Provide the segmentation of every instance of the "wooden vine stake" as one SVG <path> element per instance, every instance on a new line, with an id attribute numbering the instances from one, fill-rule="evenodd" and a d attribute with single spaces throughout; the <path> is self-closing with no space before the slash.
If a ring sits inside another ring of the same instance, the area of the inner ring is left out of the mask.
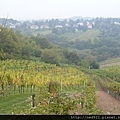
<path id="1" fill-rule="evenodd" d="M 33 94 L 32 97 L 32 106 L 34 109 L 35 105 L 35 94 Z"/>
<path id="2" fill-rule="evenodd" d="M 62 92 L 62 80 L 60 80 L 60 84 L 61 90 Z"/>

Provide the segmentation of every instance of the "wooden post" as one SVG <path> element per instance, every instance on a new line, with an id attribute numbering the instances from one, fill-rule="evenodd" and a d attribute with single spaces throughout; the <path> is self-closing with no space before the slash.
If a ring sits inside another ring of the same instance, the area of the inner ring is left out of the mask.
<path id="1" fill-rule="evenodd" d="M 15 95 L 16 86 L 14 84 L 14 93 Z"/>
<path id="2" fill-rule="evenodd" d="M 60 80 L 61 92 L 62 90 L 62 80 Z"/>
<path id="3" fill-rule="evenodd" d="M 35 105 L 35 94 L 33 94 L 32 97 L 32 106 L 34 109 Z"/>

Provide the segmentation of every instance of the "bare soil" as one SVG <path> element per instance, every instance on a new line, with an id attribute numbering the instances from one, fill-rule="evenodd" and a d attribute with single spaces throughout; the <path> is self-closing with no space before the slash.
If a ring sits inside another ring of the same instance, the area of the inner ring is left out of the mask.
<path id="1" fill-rule="evenodd" d="M 101 87 L 97 81 L 98 92 L 97 90 L 96 95 L 96 105 L 101 109 L 102 109 L 103 112 L 106 116 L 107 114 L 114 115 L 120 115 L 120 101 L 108 94 L 107 92 L 103 91 Z"/>
<path id="2" fill-rule="evenodd" d="M 99 109 L 103 111 L 102 114 L 105 115 L 120 115 L 120 101 L 110 95 L 105 91 L 103 91 L 103 90 L 98 82 L 96 82 L 96 86 L 98 90 L 96 92 L 96 105 Z M 80 115 L 82 115 L 81 105 L 79 103 L 77 106 L 77 110 L 75 114 Z M 78 96 L 81 94 L 77 94 L 75 93 L 70 96 L 73 97 L 75 96 L 73 95 L 78 95 Z M 73 114 L 73 111 L 71 111 L 70 114 Z"/>

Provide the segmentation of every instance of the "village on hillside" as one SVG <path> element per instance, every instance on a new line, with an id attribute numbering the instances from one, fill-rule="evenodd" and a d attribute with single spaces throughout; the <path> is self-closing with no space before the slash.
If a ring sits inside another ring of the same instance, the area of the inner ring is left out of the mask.
<path id="1" fill-rule="evenodd" d="M 82 18 L 72 19 L 74 18 L 68 19 L 54 19 L 34 20 L 18 21 L 19 20 L 10 19 L 0 18 L 0 25 L 1 25 L 8 28 L 12 29 L 16 31 L 22 31 L 23 33 L 27 31 L 27 34 L 24 35 L 30 36 L 31 34 L 31 32 L 45 30 L 52 30 L 52 33 L 58 34 L 58 35 L 70 32 L 76 32 L 78 31 L 85 32 L 89 29 L 98 29 L 103 32 L 103 33 L 116 31 L 117 28 L 117 31 L 120 27 L 120 19 L 118 18 L 96 18 L 86 19 Z"/>

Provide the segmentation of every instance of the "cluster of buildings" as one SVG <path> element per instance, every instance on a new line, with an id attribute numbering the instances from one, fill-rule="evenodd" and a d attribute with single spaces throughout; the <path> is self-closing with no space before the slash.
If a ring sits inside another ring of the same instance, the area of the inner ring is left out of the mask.
<path id="1" fill-rule="evenodd" d="M 52 20 L 36 21 L 19 21 L 11 19 L 10 20 L 8 19 L 6 23 L 6 26 L 12 29 L 21 28 L 26 28 L 32 30 L 46 29 L 61 28 L 68 27 L 72 27 L 76 29 L 81 26 L 85 26 L 89 29 L 92 29 L 96 23 L 96 21 L 92 20 L 88 21 L 90 20 L 84 20 L 86 21 L 82 20 L 74 21 L 72 19 L 72 22 L 65 20 L 67 21 L 63 20 L 63 21 L 56 19 L 58 20 Z M 116 25 L 120 25 L 120 22 L 116 21 L 114 21 L 113 24 Z M 1 21 L 0 24 L 2 25 Z"/>
<path id="2" fill-rule="evenodd" d="M 22 27 L 27 28 L 31 30 L 46 29 L 58 28 L 69 27 L 78 28 L 76 27 L 81 26 L 88 25 L 86 26 L 90 29 L 92 29 L 95 23 L 94 22 L 92 23 L 86 22 L 86 24 L 82 22 L 75 23 L 71 24 L 68 22 L 66 22 L 63 26 L 63 23 L 62 25 L 60 21 L 59 23 L 54 25 L 54 27 L 51 27 L 49 24 L 49 20 L 47 25 L 46 22 L 42 22 L 44 23 L 39 25 L 38 23 L 37 25 L 35 21 L 19 21 L 12 23 L 14 22 L 10 22 L 9 19 L 6 24 L 7 27 L 13 29 L 19 28 Z M 0 24 L 2 24 L 1 22 Z"/>

